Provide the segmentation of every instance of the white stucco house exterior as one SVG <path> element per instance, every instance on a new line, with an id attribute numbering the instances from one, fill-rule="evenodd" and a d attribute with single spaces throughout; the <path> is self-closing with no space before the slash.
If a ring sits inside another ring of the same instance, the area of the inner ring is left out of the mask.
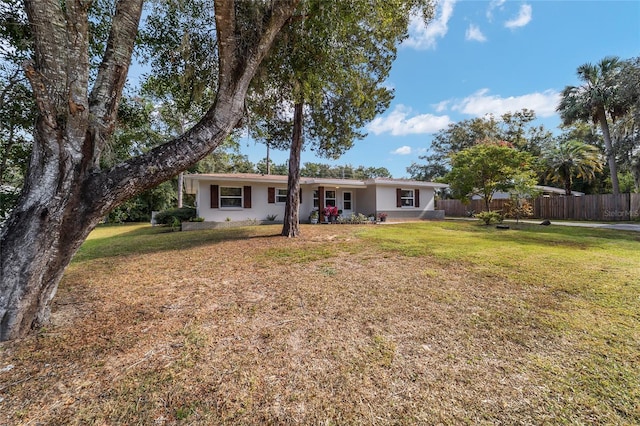
<path id="1" fill-rule="evenodd" d="M 359 213 L 366 215 L 386 213 L 389 219 L 405 220 L 410 219 L 444 219 L 444 211 L 435 209 L 435 192 L 439 189 L 447 188 L 447 184 L 400 179 L 378 178 L 363 180 L 320 178 L 310 178 L 302 177 L 300 181 L 300 205 L 299 216 L 301 222 L 308 222 L 310 213 L 314 210 L 321 210 L 327 206 L 336 206 L 344 217 Z M 279 220 L 283 220 L 287 191 L 287 176 L 277 175 L 245 174 L 186 174 L 184 178 L 186 194 L 195 194 L 197 216 L 204 218 L 204 222 L 216 222 L 254 220 L 261 221 L 274 216 Z"/>

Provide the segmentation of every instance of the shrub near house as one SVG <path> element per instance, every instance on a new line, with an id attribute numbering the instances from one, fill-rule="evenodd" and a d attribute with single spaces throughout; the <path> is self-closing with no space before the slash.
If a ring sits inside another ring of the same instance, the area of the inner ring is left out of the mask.
<path id="1" fill-rule="evenodd" d="M 155 215 L 155 219 L 156 223 L 160 224 L 173 225 L 176 220 L 178 221 L 178 225 L 181 222 L 189 221 L 196 218 L 196 209 L 191 207 L 181 207 L 183 208 L 178 208 L 166 210 L 162 211 Z"/>

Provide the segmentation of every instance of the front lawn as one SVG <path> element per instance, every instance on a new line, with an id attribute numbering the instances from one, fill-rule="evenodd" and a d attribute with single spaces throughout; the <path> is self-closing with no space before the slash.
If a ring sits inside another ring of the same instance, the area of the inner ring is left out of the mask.
<path id="1" fill-rule="evenodd" d="M 303 237 L 291 240 L 279 236 L 279 225 L 193 232 L 174 232 L 145 225 L 99 227 L 86 241 L 66 273 L 53 305 L 52 325 L 23 340 L 0 344 L 0 424 L 489 424 L 640 424 L 640 233 L 522 224 L 519 229 L 499 230 L 474 223 L 445 221 L 388 225 L 340 226 L 302 225 Z"/>

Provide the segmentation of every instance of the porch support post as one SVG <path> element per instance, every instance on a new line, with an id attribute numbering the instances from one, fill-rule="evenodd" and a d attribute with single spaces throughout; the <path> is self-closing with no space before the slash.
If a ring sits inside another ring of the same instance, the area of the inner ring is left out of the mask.
<path id="1" fill-rule="evenodd" d="M 318 206 L 319 218 L 323 217 L 322 216 L 322 212 L 325 206 L 325 190 L 324 186 L 319 186 L 317 192 L 318 190 Z M 323 221 L 322 219 L 319 220 Z"/>

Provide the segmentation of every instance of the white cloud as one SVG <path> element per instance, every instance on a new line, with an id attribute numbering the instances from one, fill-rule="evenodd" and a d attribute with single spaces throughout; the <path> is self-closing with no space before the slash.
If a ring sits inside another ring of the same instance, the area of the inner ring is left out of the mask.
<path id="1" fill-rule="evenodd" d="M 445 100 L 433 105 L 434 109 L 439 113 L 447 110 L 449 105 L 451 101 L 449 100 Z"/>
<path id="2" fill-rule="evenodd" d="M 488 89 L 481 89 L 475 93 L 459 101 L 453 102 L 452 110 L 460 111 L 462 113 L 478 117 L 488 114 L 492 114 L 498 116 L 508 112 L 515 112 L 526 108 L 534 111 L 538 117 L 550 117 L 556 115 L 556 108 L 560 99 L 561 94 L 553 90 L 547 90 L 541 93 L 538 92 L 519 96 L 512 96 L 504 98 L 496 95 L 490 95 Z"/>
<path id="3" fill-rule="evenodd" d="M 377 117 L 367 126 L 367 130 L 377 135 L 384 133 L 388 133 L 395 136 L 414 134 L 426 134 L 435 133 L 442 129 L 446 128 L 451 122 L 450 118 L 446 115 L 440 116 L 435 116 L 431 114 L 420 114 L 411 116 L 413 110 L 403 105 L 397 105 L 391 113 L 384 117 Z"/>
<path id="4" fill-rule="evenodd" d="M 434 49 L 436 46 L 437 39 L 445 36 L 448 31 L 448 22 L 453 14 L 454 6 L 457 0 L 439 0 L 437 7 L 437 15 L 427 26 L 419 15 L 414 15 L 410 17 L 409 32 L 409 37 L 403 43 L 403 45 L 419 50 Z"/>
<path id="5" fill-rule="evenodd" d="M 507 0 L 492 0 L 489 4 L 486 14 L 487 19 L 491 22 L 493 18 L 493 10 L 497 8 L 502 8 L 502 7 L 506 1 Z"/>
<path id="6" fill-rule="evenodd" d="M 510 20 L 505 22 L 505 27 L 513 29 L 523 27 L 527 25 L 531 21 L 532 17 L 532 9 L 531 5 L 523 4 L 520 8 L 518 16 Z"/>
<path id="7" fill-rule="evenodd" d="M 465 38 L 468 41 L 472 41 L 485 42 L 487 39 L 482 32 L 479 27 L 473 24 L 470 24 L 466 31 Z"/>
<path id="8" fill-rule="evenodd" d="M 391 151 L 391 154 L 400 155 L 410 155 L 412 152 L 412 148 L 409 146 L 402 146 L 393 151 Z"/>

